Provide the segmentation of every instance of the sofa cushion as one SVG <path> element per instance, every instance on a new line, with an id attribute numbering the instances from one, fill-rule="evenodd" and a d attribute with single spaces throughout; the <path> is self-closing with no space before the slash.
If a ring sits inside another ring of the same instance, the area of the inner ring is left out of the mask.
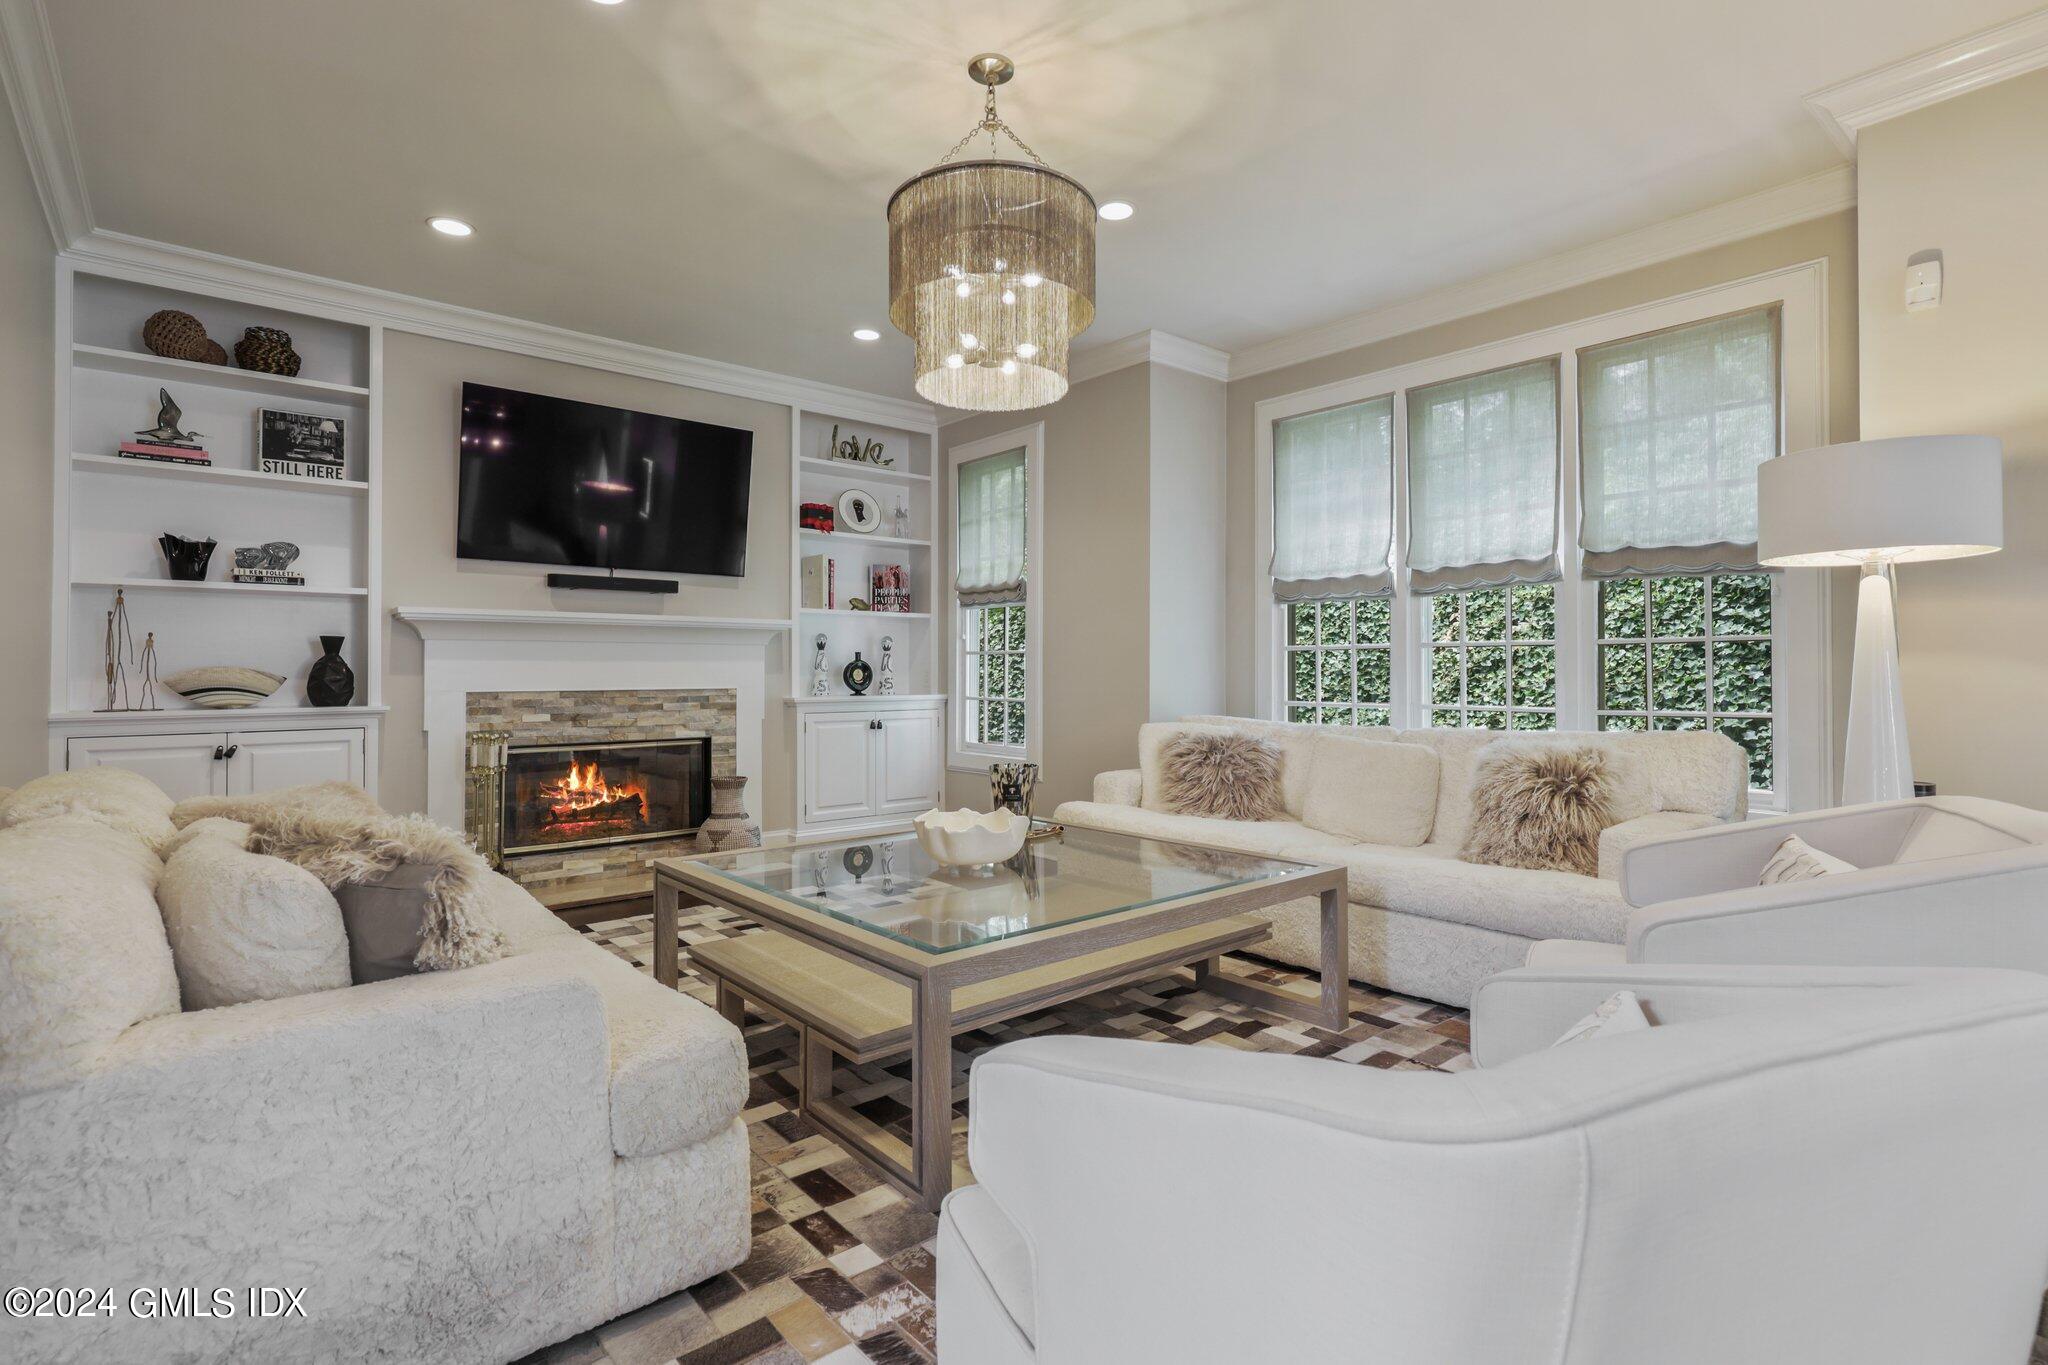
<path id="1" fill-rule="evenodd" d="M 1291 820 L 1241 822 L 1147 810 L 1142 808 L 1091 802 L 1067 802 L 1056 808 L 1054 820 L 1135 835 L 1282 858 L 1321 862 L 1316 853 L 1341 852 L 1349 841 Z"/>
<path id="2" fill-rule="evenodd" d="M 1611 816 L 1616 784 L 1610 779 L 1610 755 L 1592 746 L 1528 744 L 1504 741 L 1481 750 L 1474 775 L 1472 828 L 1462 855 L 1467 861 L 1533 869 L 1555 869 L 1596 876 L 1598 869 L 1598 839 L 1604 827 L 1621 822 Z"/>
<path id="3" fill-rule="evenodd" d="M 1365 843 L 1410 847 L 1427 841 L 1435 819 L 1440 762 L 1432 750 L 1416 746 L 1366 740 L 1337 732 L 1314 737 L 1314 760 L 1302 820 L 1307 826 Z"/>
<path id="4" fill-rule="evenodd" d="M 143 839 L 128 830 L 112 828 L 88 812 L 52 816 L 0 831 L 0 1095 L 49 1088 L 77 1077 L 133 1023 L 179 1012 L 179 985 L 154 894 L 163 865 Z"/>
<path id="5" fill-rule="evenodd" d="M 1351 900 L 1421 917 L 1461 923 L 1527 938 L 1567 938 L 1619 943 L 1624 938 L 1628 908 L 1615 883 L 1567 872 L 1499 867 L 1460 861 L 1456 850 L 1434 842 L 1411 849 L 1357 844 L 1344 853 Z"/>
<path id="6" fill-rule="evenodd" d="M 347 938 L 336 899 L 312 874 L 281 859 L 249 852 L 225 837 L 194 837 L 167 862 L 157 893 L 186 1009 L 206 1009 L 341 988 L 351 984 Z"/>
<path id="7" fill-rule="evenodd" d="M 669 988 L 570 929 L 522 888 L 503 876 L 492 873 L 482 891 L 483 910 L 503 936 L 511 958 L 545 953 L 596 988 L 603 1000 L 610 1051 L 610 1118 L 614 1150 L 622 1157 L 644 1157 L 670 1152 L 710 1139 L 729 1127 L 740 1113 L 748 1092 L 748 1062 L 740 1031 L 704 1004 Z"/>
<path id="8" fill-rule="evenodd" d="M 1355 727 L 1333 731 L 1331 727 L 1300 723 L 1267 721 L 1211 715 L 1196 715 L 1183 718 L 1183 723 L 1231 728 L 1269 740 L 1279 746 L 1282 752 L 1282 809 L 1287 816 L 1299 820 L 1304 814 L 1308 789 L 1313 773 L 1316 737 L 1330 733 L 1348 734 L 1358 738 L 1392 742 L 1397 732 L 1388 727 Z"/>
<path id="9" fill-rule="evenodd" d="M 170 797 L 148 779 L 131 771 L 114 767 L 95 767 L 37 777 L 16 790 L 0 813 L 0 826 L 14 827 L 61 815 L 78 814 L 140 837 L 155 850 L 175 832 L 170 817 L 173 806 Z"/>
<path id="10" fill-rule="evenodd" d="M 199 819 L 219 817 L 253 823 L 267 815 L 283 811 L 335 820 L 372 817 L 385 813 L 374 798 L 362 787 L 346 781 L 328 781 L 276 789 L 251 795 L 189 798 L 170 809 L 170 818 L 180 829 Z"/>

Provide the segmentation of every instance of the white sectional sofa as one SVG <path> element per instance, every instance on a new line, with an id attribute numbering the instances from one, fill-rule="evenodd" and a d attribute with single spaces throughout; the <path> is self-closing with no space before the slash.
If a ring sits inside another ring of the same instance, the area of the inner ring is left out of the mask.
<path id="1" fill-rule="evenodd" d="M 0 1268 L 8 1285 L 109 1288 L 119 1311 L 91 1318 L 9 1321 L 4 1356 L 22 1362 L 148 1360 L 500 1362 L 556 1342 L 739 1263 L 749 1250 L 749 1155 L 739 1114 L 748 1088 L 743 1041 L 724 1019 L 583 940 L 509 880 L 493 879 L 489 906 L 511 952 L 485 965 L 203 1010 L 181 1011 L 170 946 L 152 896 L 163 866 L 151 839 L 74 811 L 0 831 L 0 1190 Z M 129 1310 L 130 1291 L 151 1287 L 231 1290 L 236 1317 L 145 1317 Z M 257 1285 L 299 1289 L 303 1317 L 250 1318 L 243 1295 Z"/>
<path id="2" fill-rule="evenodd" d="M 1560 938 L 1621 943 L 1629 911 L 1616 882 L 1623 853 L 1637 844 L 1743 818 L 1747 807 L 1747 765 L 1741 747 L 1721 735 L 1701 732 L 1513 734 L 1467 730 L 1340 729 L 1221 716 L 1193 716 L 1140 729 L 1141 768 L 1100 774 L 1091 800 L 1062 803 L 1052 815 L 1057 820 L 1167 839 L 1347 866 L 1350 872 L 1352 978 L 1463 1008 L 1487 976 L 1522 965 L 1533 942 Z M 1606 830 L 1600 844 L 1600 876 L 1475 864 L 1460 859 L 1472 820 L 1472 772 L 1482 749 L 1501 741 L 1594 745 L 1608 752 L 1626 791 L 1626 819 Z M 1173 814 L 1158 797 L 1157 751 L 1173 732 L 1191 726 L 1231 729 L 1266 737 L 1281 749 L 1284 820 L 1240 822 Z M 1426 791 L 1393 793 L 1330 779 L 1356 756 L 1342 747 L 1362 742 L 1419 746 L 1435 756 L 1435 765 L 1403 766 L 1400 782 L 1434 783 L 1433 807 Z M 1312 899 L 1270 911 L 1275 936 L 1261 951 L 1288 963 L 1313 968 L 1318 961 L 1317 914 Z M 1380 821 L 1391 796 L 1419 807 L 1425 838 L 1410 844 L 1363 842 L 1338 831 Z M 1329 764 L 1318 781 L 1318 760 Z"/>

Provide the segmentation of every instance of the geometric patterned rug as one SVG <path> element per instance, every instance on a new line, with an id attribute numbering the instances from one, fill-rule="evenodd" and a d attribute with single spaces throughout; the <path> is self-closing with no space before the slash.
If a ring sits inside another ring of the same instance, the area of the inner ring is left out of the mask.
<path id="1" fill-rule="evenodd" d="M 937 1360 L 933 1221 L 795 1111 L 796 1035 L 780 1022 L 750 1013 L 745 1031 L 752 1077 L 745 1119 L 752 1151 L 753 1239 L 749 1259 L 730 1271 L 527 1358 L 521 1365 L 805 1365 L 920 1365 Z M 1195 990 L 1191 971 L 1181 970 L 1072 1001 L 955 1039 L 954 1063 L 961 1075 L 976 1055 L 1006 1041 L 1045 1034 L 1078 1034 L 1325 1057 L 1345 1063 L 1394 1069 L 1462 1070 L 1471 1064 L 1465 1011 L 1351 985 L 1348 1027 L 1335 1033 Z M 834 1076 L 835 1097 L 907 1138 L 908 1059 L 895 1065 L 841 1068 Z M 703 909 L 681 918 L 682 989 L 709 1004 L 713 990 L 695 974 L 687 955 L 690 943 L 763 931 L 730 912 Z M 652 918 L 644 915 L 582 927 L 594 942 L 651 974 Z M 1238 954 L 1235 970 L 1275 983 L 1304 979 L 1309 974 Z"/>

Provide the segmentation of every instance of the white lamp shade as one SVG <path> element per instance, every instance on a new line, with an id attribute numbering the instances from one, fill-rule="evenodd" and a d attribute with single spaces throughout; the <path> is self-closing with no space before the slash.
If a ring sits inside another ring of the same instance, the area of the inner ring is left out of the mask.
<path id="1" fill-rule="evenodd" d="M 1832 445 L 1770 459 L 1758 468 L 1759 561 L 1775 567 L 1816 567 L 1923 561 L 1991 553 L 2003 547 L 2001 442 L 1989 436 L 1950 435 L 1890 438 Z"/>

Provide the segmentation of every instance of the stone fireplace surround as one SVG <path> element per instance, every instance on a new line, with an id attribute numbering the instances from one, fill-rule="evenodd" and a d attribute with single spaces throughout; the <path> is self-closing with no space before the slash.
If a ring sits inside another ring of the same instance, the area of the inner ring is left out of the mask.
<path id="1" fill-rule="evenodd" d="M 763 781 L 788 779 L 764 773 L 764 734 L 771 668 L 786 673 L 787 621 L 591 612 L 402 607 L 393 613 L 422 636 L 428 815 L 451 828 L 465 828 L 465 751 L 474 697 L 487 709 L 490 695 L 609 694 L 666 698 L 604 714 L 648 723 L 626 727 L 637 737 L 662 724 L 683 733 L 694 727 L 713 737 L 713 773 L 747 776 L 746 805 L 752 820 L 761 821 Z M 586 853 L 643 861 L 671 850 L 657 842 L 531 856 L 542 861 Z M 507 872 L 539 889 L 573 877 L 608 875 L 592 868 L 522 869 L 508 865 Z M 584 702 L 565 701 L 563 715 L 576 714 Z M 661 706 L 679 707 L 659 720 Z M 610 876 L 631 864 L 615 863 Z"/>

